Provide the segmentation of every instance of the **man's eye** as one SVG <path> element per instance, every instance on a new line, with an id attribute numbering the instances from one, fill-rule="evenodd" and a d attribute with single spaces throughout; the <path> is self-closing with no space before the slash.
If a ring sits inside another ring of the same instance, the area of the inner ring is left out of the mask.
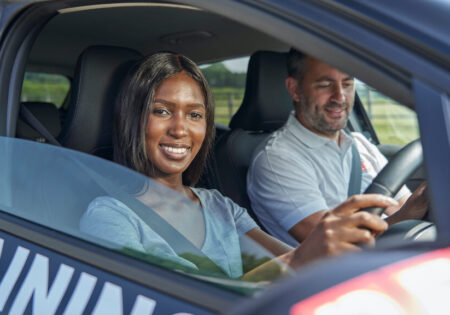
<path id="1" fill-rule="evenodd" d="M 328 88 L 332 85 L 330 84 L 321 84 L 317 86 L 319 87 L 317 88 L 322 88 L 320 89 L 327 88 Z"/>
<path id="2" fill-rule="evenodd" d="M 196 119 L 201 119 L 203 118 L 203 114 L 198 112 L 193 112 L 189 115 L 193 118 Z"/>
<path id="3" fill-rule="evenodd" d="M 349 83 L 345 83 L 342 85 L 346 88 L 355 86 L 354 85 L 354 83 L 352 82 L 347 82 Z"/>

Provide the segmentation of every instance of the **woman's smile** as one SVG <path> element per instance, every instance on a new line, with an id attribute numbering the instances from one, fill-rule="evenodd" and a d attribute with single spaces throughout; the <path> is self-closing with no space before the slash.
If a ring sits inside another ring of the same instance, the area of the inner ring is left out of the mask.
<path id="1" fill-rule="evenodd" d="M 159 146 L 164 154 L 165 154 L 167 158 L 176 160 L 183 159 L 187 156 L 190 150 L 190 146 L 179 144 L 173 144 L 175 145 L 169 144 L 160 144 Z"/>

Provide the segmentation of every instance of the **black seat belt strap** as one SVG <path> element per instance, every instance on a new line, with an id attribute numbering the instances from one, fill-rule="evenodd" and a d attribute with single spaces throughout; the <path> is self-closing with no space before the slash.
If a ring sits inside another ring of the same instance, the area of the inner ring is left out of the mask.
<path id="1" fill-rule="evenodd" d="M 360 194 L 361 192 L 362 169 L 360 156 L 355 143 L 354 139 L 352 137 L 352 165 L 348 189 L 348 197 L 352 196 L 356 194 Z M 347 133 L 348 135 L 351 133 Z"/>
<path id="2" fill-rule="evenodd" d="M 21 118 L 29 125 L 39 133 L 50 143 L 57 146 L 62 146 L 59 142 L 36 117 L 32 114 L 30 110 L 26 108 L 23 104 L 21 104 L 19 113 Z"/>

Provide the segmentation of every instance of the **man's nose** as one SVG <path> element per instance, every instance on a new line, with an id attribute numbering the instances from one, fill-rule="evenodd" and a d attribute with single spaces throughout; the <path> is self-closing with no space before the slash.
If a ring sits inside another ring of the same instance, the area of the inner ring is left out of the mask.
<path id="1" fill-rule="evenodd" d="M 187 135 L 187 125 L 186 116 L 185 118 L 183 114 L 175 114 L 172 118 L 172 119 L 169 130 L 168 131 L 171 136 L 175 138 L 181 138 Z"/>
<path id="2" fill-rule="evenodd" d="M 346 97 L 344 88 L 342 86 L 338 84 L 337 86 L 336 84 L 335 90 L 334 88 L 333 98 L 332 100 L 338 103 L 343 103 L 346 101 Z"/>

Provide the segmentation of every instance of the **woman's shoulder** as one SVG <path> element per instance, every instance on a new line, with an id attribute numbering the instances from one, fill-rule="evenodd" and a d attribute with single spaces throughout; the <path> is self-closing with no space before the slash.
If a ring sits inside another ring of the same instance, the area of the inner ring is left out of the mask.
<path id="1" fill-rule="evenodd" d="M 216 189 L 210 189 L 195 187 L 191 187 L 191 190 L 195 193 L 202 203 L 202 204 L 207 203 L 225 203 L 232 202 L 231 199 L 225 196 L 220 192 Z"/>
<path id="2" fill-rule="evenodd" d="M 87 209 L 89 210 L 94 209 L 92 210 L 98 209 L 102 209 L 100 208 L 106 207 L 110 209 L 129 209 L 125 204 L 113 197 L 109 196 L 99 196 L 90 202 Z"/>
<path id="3" fill-rule="evenodd" d="M 110 196 L 99 196 L 90 202 L 83 216 L 84 219 L 97 217 L 99 216 L 104 219 L 106 215 L 108 217 L 112 216 L 117 216 L 134 217 L 135 215 L 133 211 L 126 205 L 122 202 L 115 198 Z"/>
<path id="4" fill-rule="evenodd" d="M 224 208 L 228 212 L 233 213 L 244 208 L 242 208 L 228 197 L 224 196 L 222 193 L 215 189 L 196 188 L 190 187 L 200 200 L 202 206 L 210 211 L 217 211 L 223 214 Z"/>
<path id="5" fill-rule="evenodd" d="M 223 195 L 216 189 L 195 188 L 191 188 L 198 196 L 204 209 L 215 218 L 223 222 L 228 222 L 235 226 L 240 235 L 247 233 L 250 230 L 257 227 L 256 223 L 251 218 L 248 214 L 246 209 L 237 204 L 229 198 Z"/>

